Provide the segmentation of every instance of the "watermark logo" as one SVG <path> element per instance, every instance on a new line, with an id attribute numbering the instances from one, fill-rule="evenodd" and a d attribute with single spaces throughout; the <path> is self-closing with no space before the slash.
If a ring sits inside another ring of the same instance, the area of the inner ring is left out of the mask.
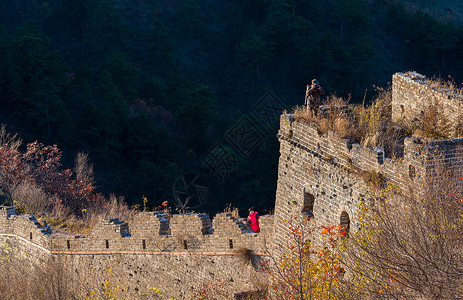
<path id="1" fill-rule="evenodd" d="M 267 91 L 258 101 L 251 109 L 251 114 L 263 124 L 268 130 L 272 130 L 272 125 L 276 119 L 278 119 L 285 107 L 281 100 L 271 91 Z"/>
<path id="2" fill-rule="evenodd" d="M 185 211 L 188 209 L 194 209 L 199 207 L 206 202 L 209 196 L 209 185 L 207 180 L 205 176 L 199 173 L 187 172 L 177 178 L 173 186 L 173 192 L 174 198 L 177 203 L 177 207 L 183 211 Z"/>
<path id="3" fill-rule="evenodd" d="M 219 182 L 223 182 L 224 179 L 232 172 L 237 169 L 240 160 L 236 152 L 229 147 L 220 142 L 211 147 L 204 157 L 200 158 L 204 164 L 210 171 L 212 175 L 216 177 Z"/>
<path id="4" fill-rule="evenodd" d="M 229 143 L 218 142 L 211 147 L 201 159 L 203 163 L 218 180 L 221 184 L 224 180 L 231 172 L 237 169 L 239 163 L 244 159 L 248 159 L 264 142 L 267 133 L 271 131 L 274 123 L 284 109 L 284 105 L 280 99 L 271 91 L 267 91 L 257 102 L 251 109 L 251 113 L 243 116 L 226 132 L 224 138 Z"/>
<path id="5" fill-rule="evenodd" d="M 240 153 L 245 157 L 249 157 L 251 153 L 255 151 L 262 143 L 265 137 L 265 136 L 259 128 L 249 117 L 243 115 L 234 126 L 225 133 L 225 139 Z"/>
<path id="6" fill-rule="evenodd" d="M 258 148 L 262 146 L 267 135 L 272 131 L 274 123 L 279 117 L 285 107 L 281 100 L 271 91 L 267 91 L 257 102 L 251 109 L 249 114 L 244 115 L 235 122 L 225 133 L 223 140 L 216 142 L 201 158 L 202 166 L 207 169 L 212 176 L 215 177 L 218 183 L 223 183 L 226 178 L 237 169 L 240 163 L 248 159 Z M 185 173 L 176 180 L 173 190 L 174 196 L 178 204 L 178 208 L 184 211 L 188 209 L 193 209 L 198 207 L 207 201 L 210 191 L 209 187 L 205 178 L 201 173 Z"/>

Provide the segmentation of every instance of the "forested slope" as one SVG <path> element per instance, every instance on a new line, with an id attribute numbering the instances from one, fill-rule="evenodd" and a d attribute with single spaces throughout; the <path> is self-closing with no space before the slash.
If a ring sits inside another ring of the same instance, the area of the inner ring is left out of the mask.
<path id="1" fill-rule="evenodd" d="M 18 131 L 25 140 L 58 145 L 70 165 L 76 152 L 85 150 L 94 163 L 97 181 L 101 191 L 125 195 L 129 203 L 141 203 L 143 194 L 147 196 L 149 206 L 157 206 L 165 200 L 172 200 L 182 174 L 202 176 L 201 186 L 208 189 L 207 201 L 199 210 L 221 210 L 227 202 L 244 209 L 251 204 L 262 210 L 273 206 L 277 172 L 278 145 L 275 136 L 277 128 L 265 127 L 250 113 L 264 93 L 271 89 L 285 108 L 302 103 L 306 84 L 316 77 L 327 92 L 345 96 L 352 93 L 352 101 L 361 102 L 365 95 L 367 100 L 374 96 L 373 84 L 386 86 L 393 72 L 413 69 L 428 75 L 452 76 L 459 83 L 463 77 L 461 6 L 457 1 L 435 8 L 433 1 L 397 1 L 329 0 L 248 0 L 226 1 L 198 0 L 150 0 L 146 1 L 102 0 L 0 0 L 0 83 L 1 123 L 7 123 L 11 131 Z M 229 139 L 236 128 L 255 130 L 250 139 L 251 147 L 244 152 Z M 217 162 L 211 166 L 211 155 L 226 154 L 233 159 L 224 171 Z"/>

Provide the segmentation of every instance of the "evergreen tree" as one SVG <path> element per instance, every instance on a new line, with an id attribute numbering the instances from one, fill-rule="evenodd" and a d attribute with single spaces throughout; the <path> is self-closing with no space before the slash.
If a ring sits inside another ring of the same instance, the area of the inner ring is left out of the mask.
<path id="1" fill-rule="evenodd" d="M 14 57 L 13 50 L 10 40 L 5 28 L 2 26 L 0 26 L 0 57 L 2 58 L 0 61 L 0 82 L 3 84 L 0 84 L 0 102 L 5 110 L 9 111 L 11 113 L 15 114 L 16 110 L 16 104 L 19 100 L 21 96 L 21 84 L 19 76 L 19 71 L 17 66 L 14 61 Z"/>
<path id="2" fill-rule="evenodd" d="M 81 39 L 87 19 L 88 15 L 88 7 L 87 0 L 62 0 L 62 5 L 61 18 L 65 23 L 68 29 L 68 33 L 75 38 L 79 40 Z"/>
<path id="3" fill-rule="evenodd" d="M 66 108 L 61 95 L 65 81 L 64 77 L 65 71 L 64 62 L 58 54 L 50 49 L 50 40 L 32 23 L 27 23 L 20 31 L 20 35 L 13 41 L 14 53 L 14 60 L 19 70 L 20 86 L 21 96 L 15 104 L 15 110 L 19 113 L 24 115 L 26 123 L 32 131 L 36 133 L 49 142 L 52 142 L 53 128 L 60 126 L 65 122 Z"/>
<path id="4" fill-rule="evenodd" d="M 247 70 L 248 69 L 255 69 L 258 77 L 260 80 L 261 76 L 262 68 L 273 60 L 274 56 L 274 48 L 267 43 L 262 37 L 254 35 L 248 39 L 243 40 L 240 44 L 237 50 L 237 58 L 241 65 L 245 66 Z"/>
<path id="5" fill-rule="evenodd" d="M 334 16 L 338 18 L 340 23 L 340 39 L 344 41 L 344 35 L 347 34 L 347 38 L 351 36 L 351 35 L 360 31 L 365 31 L 369 26 L 369 22 L 367 13 L 365 9 L 365 5 L 363 0 L 334 0 Z"/>
<path id="6" fill-rule="evenodd" d="M 140 70 L 133 65 L 126 57 L 125 53 L 118 51 L 113 51 L 105 57 L 105 62 L 104 75 L 101 77 L 108 77 L 112 84 L 116 85 L 117 89 L 125 100 L 130 101 L 136 99 L 139 84 L 140 76 Z"/>
<path id="7" fill-rule="evenodd" d="M 146 40 L 148 54 L 146 58 L 149 66 L 151 67 L 152 71 L 156 71 L 156 73 L 165 73 L 171 66 L 173 62 L 172 52 L 173 50 L 173 46 L 165 26 L 161 20 L 158 18 L 153 21 L 153 28 L 148 32 Z"/>

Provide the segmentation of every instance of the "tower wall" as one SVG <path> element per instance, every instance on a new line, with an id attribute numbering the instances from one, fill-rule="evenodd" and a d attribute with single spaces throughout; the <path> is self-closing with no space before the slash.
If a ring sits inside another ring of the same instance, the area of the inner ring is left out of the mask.
<path id="1" fill-rule="evenodd" d="M 428 79 L 423 75 L 413 72 L 397 73 L 393 75 L 392 86 L 392 113 L 393 121 L 397 122 L 403 120 L 407 122 L 412 122 L 416 119 L 421 119 L 425 111 L 431 106 L 435 106 L 438 110 L 437 113 L 445 116 L 449 123 L 450 129 L 450 133 L 454 133 L 458 126 L 462 126 L 463 110 L 463 95 L 456 92 L 446 87 L 442 86 L 435 80 Z"/>

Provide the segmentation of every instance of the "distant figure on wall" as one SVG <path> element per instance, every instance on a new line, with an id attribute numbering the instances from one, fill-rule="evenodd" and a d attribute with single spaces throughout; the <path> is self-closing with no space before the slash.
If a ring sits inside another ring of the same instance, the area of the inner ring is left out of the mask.
<path id="1" fill-rule="evenodd" d="M 316 115 L 318 114 L 318 110 L 320 105 L 320 98 L 323 94 L 324 96 L 324 91 L 319 84 L 318 80 L 317 79 L 313 79 L 311 85 L 307 85 L 306 91 L 305 102 L 306 107 L 312 111 Z"/>
<path id="2" fill-rule="evenodd" d="M 247 220 L 249 223 L 253 232 L 255 233 L 259 233 L 260 232 L 259 223 L 259 216 L 258 212 L 255 211 L 253 207 L 252 207 L 250 208 L 249 209 L 249 214 L 247 218 Z"/>

